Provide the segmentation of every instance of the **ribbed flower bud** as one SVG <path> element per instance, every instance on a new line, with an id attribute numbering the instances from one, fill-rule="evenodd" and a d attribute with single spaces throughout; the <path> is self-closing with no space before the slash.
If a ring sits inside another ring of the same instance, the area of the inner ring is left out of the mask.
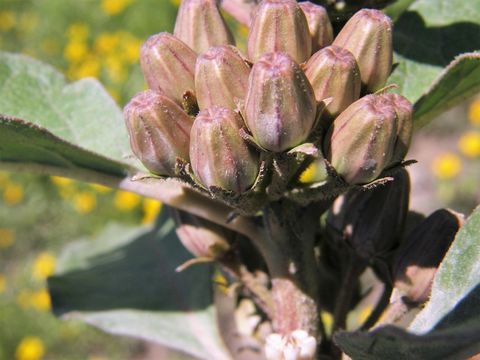
<path id="1" fill-rule="evenodd" d="M 217 0 L 183 0 L 178 11 L 174 31 L 174 35 L 184 42 L 199 54 L 204 52 L 210 47 L 215 46 L 235 44 L 233 36 L 226 24 L 219 10 Z"/>
<path id="2" fill-rule="evenodd" d="M 197 54 L 184 43 L 169 33 L 164 32 L 152 36 L 144 43 L 141 49 L 140 60 L 145 79 L 148 85 L 151 89 L 164 94 L 180 104 L 186 91 L 194 92 L 194 75 L 195 65 Z"/>
<path id="3" fill-rule="evenodd" d="M 397 116 L 397 140 L 394 148 L 394 152 L 392 160 L 392 163 L 401 162 L 407 154 L 410 145 L 413 129 L 413 106 L 406 98 L 398 94 L 384 94 L 384 97 L 388 98 L 394 106 Z"/>
<path id="4" fill-rule="evenodd" d="M 308 26 L 307 20 L 304 13 L 295 0 L 263 0 L 255 10 L 255 15 L 250 29 L 247 46 L 249 59 L 254 63 L 264 54 L 274 52 L 284 52 L 291 56 L 296 62 L 301 63 L 307 60 L 311 54 L 311 47 L 312 43 Z"/>
<path id="5" fill-rule="evenodd" d="M 244 99 L 246 94 L 250 69 L 236 48 L 232 46 L 222 46 L 211 48 L 197 58 L 195 73 L 195 86 L 198 104 L 201 109 L 205 109 L 216 105 L 234 110 L 237 106 L 236 99 Z"/>
<path id="6" fill-rule="evenodd" d="M 331 44 L 333 40 L 333 30 L 332 25 L 329 19 L 328 14 L 324 7 L 320 6 L 306 0 L 305 2 L 298 3 L 304 13 L 306 17 L 310 33 L 312 40 L 312 52 L 315 52 L 322 48 Z"/>
<path id="7" fill-rule="evenodd" d="M 409 205 L 410 181 L 407 170 L 401 169 L 394 176 L 394 180 L 384 185 L 367 191 L 354 189 L 337 198 L 328 214 L 327 221 L 329 228 L 336 236 L 340 236 L 340 240 L 346 241 L 355 251 L 358 256 L 367 260 L 390 253 L 398 244 L 404 228 Z"/>
<path id="8" fill-rule="evenodd" d="M 356 101 L 345 110 L 335 119 L 326 136 L 325 151 L 327 158 L 344 180 L 351 184 L 363 184 L 372 181 L 378 177 L 384 168 L 391 164 L 398 131 L 396 109 L 388 98 L 383 95 L 368 95 Z"/>
<path id="9" fill-rule="evenodd" d="M 391 72 L 392 66 L 392 22 L 390 18 L 379 10 L 369 9 L 362 9 L 355 14 L 345 25 L 335 39 L 332 44 L 349 50 L 354 55 L 359 65 L 362 81 L 365 87 L 368 92 L 374 92 L 384 86 Z"/>
<path id="10" fill-rule="evenodd" d="M 178 105 L 167 97 L 151 90 L 147 90 L 134 96 L 124 109 L 124 115 L 132 150 L 148 170 L 155 174 L 173 176 L 175 175 L 175 165 L 177 157 L 188 160 L 189 156 L 189 143 L 190 131 L 193 121 Z"/>
<path id="11" fill-rule="evenodd" d="M 239 131 L 243 124 L 241 117 L 235 112 L 229 109 L 220 107 L 213 107 L 200 111 L 195 120 L 191 132 L 190 158 L 193 171 L 204 186 L 209 187 L 214 186 L 239 193 L 243 192 L 252 186 L 258 174 L 259 168 L 258 154 L 251 150 L 240 136 Z"/>
<path id="12" fill-rule="evenodd" d="M 312 129 L 316 114 L 316 102 L 314 92 L 304 73 L 291 57 L 284 53 L 277 52 L 264 55 L 253 67 L 250 75 L 247 95 L 245 101 L 245 113 L 247 125 L 256 141 L 265 149 L 275 152 L 281 152 L 294 147 L 305 141 Z"/>
<path id="13" fill-rule="evenodd" d="M 446 209 L 442 209 L 434 212 L 410 232 L 397 251 L 394 259 L 393 268 L 393 275 L 395 287 L 400 290 L 402 294 L 409 301 L 413 303 L 424 303 L 429 297 L 434 276 L 441 262 L 454 239 L 457 232 L 463 223 L 463 217 L 462 215 Z"/>
<path id="14" fill-rule="evenodd" d="M 331 118 L 336 117 L 351 104 L 360 97 L 361 83 L 360 72 L 354 56 L 347 50 L 334 46 L 329 46 L 315 53 L 306 64 L 305 73 L 315 92 L 316 99 L 319 101 L 331 97 L 332 100 L 325 109 L 325 113 Z"/>
<path id="15" fill-rule="evenodd" d="M 230 248 L 229 240 L 233 237 L 233 233 L 227 229 L 209 221 L 198 217 L 186 212 L 172 209 L 173 216 L 176 226 L 176 232 L 183 245 L 194 255 L 198 257 L 210 258 L 215 259 L 225 254 Z"/>

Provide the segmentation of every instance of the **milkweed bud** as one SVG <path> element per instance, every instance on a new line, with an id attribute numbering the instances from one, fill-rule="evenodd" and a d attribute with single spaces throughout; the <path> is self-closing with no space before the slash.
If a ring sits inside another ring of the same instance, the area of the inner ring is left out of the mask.
<path id="1" fill-rule="evenodd" d="M 389 166 L 392 162 L 392 158 L 398 130 L 396 109 L 389 99 L 383 95 L 368 95 L 353 103 L 334 120 L 326 136 L 325 151 L 327 158 L 339 174 L 350 184 L 363 184 L 372 181 L 378 177 L 385 167 Z"/>
<path id="2" fill-rule="evenodd" d="M 124 115 L 132 150 L 148 170 L 155 174 L 173 176 L 175 175 L 175 165 L 177 157 L 188 160 L 190 131 L 193 121 L 178 105 L 167 97 L 151 90 L 147 90 L 134 96 L 124 109 Z"/>
<path id="3" fill-rule="evenodd" d="M 253 67 L 250 75 L 247 95 L 245 101 L 245 115 L 247 125 L 256 141 L 265 149 L 275 152 L 281 152 L 294 147 L 305 141 L 312 129 L 316 114 L 316 102 L 314 92 L 304 73 L 291 57 L 284 53 L 277 52 L 264 55 Z"/>
<path id="4" fill-rule="evenodd" d="M 230 248 L 229 241 L 235 233 L 223 227 L 204 219 L 198 217 L 186 212 L 172 208 L 172 212 L 176 227 L 176 232 L 180 240 L 187 250 L 197 257 L 201 257 L 215 259 L 225 254 Z"/>
<path id="5" fill-rule="evenodd" d="M 328 214 L 327 220 L 328 228 L 338 235 L 352 247 L 357 255 L 366 260 L 387 255 L 397 246 L 404 228 L 409 205 L 410 181 L 407 170 L 401 169 L 393 176 L 394 180 L 368 191 L 354 189 L 337 198 Z"/>
<path id="6" fill-rule="evenodd" d="M 205 52 L 210 47 L 215 46 L 235 44 L 233 36 L 226 24 L 220 12 L 217 4 L 217 0 L 183 0 L 179 8 L 174 29 L 174 35 L 183 41 L 195 51 L 199 53 Z"/>
<path id="7" fill-rule="evenodd" d="M 195 86 L 198 104 L 201 110 L 215 105 L 235 110 L 237 106 L 235 100 L 238 99 L 244 100 L 247 89 L 250 69 L 236 48 L 232 46 L 222 46 L 211 48 L 197 58 L 195 73 Z"/>
<path id="8" fill-rule="evenodd" d="M 320 6 L 308 1 L 298 3 L 305 15 L 307 20 L 308 26 L 312 40 L 312 52 L 315 52 L 322 48 L 331 44 L 333 40 L 333 30 L 332 25 L 329 19 L 328 14 L 324 7 Z"/>
<path id="9" fill-rule="evenodd" d="M 384 94 L 383 96 L 389 99 L 394 106 L 397 116 L 397 140 L 394 149 L 392 164 L 403 160 L 407 153 L 410 145 L 413 129 L 413 105 L 404 97 L 397 94 Z"/>
<path id="10" fill-rule="evenodd" d="M 454 239 L 457 232 L 463 223 L 463 217 L 462 215 L 446 209 L 442 209 L 434 212 L 408 234 L 406 238 L 401 244 L 395 255 L 393 266 L 393 275 L 395 287 L 400 290 L 402 294 L 410 302 L 417 304 L 426 302 L 429 297 L 434 276 L 441 262 Z"/>
<path id="11" fill-rule="evenodd" d="M 345 25 L 335 39 L 332 44 L 349 50 L 354 55 L 359 65 L 362 81 L 365 87 L 368 92 L 374 92 L 384 86 L 391 72 L 392 66 L 392 22 L 390 18 L 379 10 L 369 9 L 362 9 L 356 13 Z"/>
<path id="12" fill-rule="evenodd" d="M 347 50 L 334 46 L 329 46 L 315 53 L 306 64 L 305 73 L 315 92 L 316 99 L 319 101 L 331 97 L 332 101 L 326 108 L 326 114 L 331 118 L 336 117 L 351 104 L 360 97 L 361 83 L 360 72 L 354 56 Z"/>
<path id="13" fill-rule="evenodd" d="M 258 174 L 259 168 L 259 162 L 258 155 L 248 147 L 244 140 L 239 136 L 239 131 L 243 124 L 241 117 L 235 112 L 229 109 L 220 107 L 213 107 L 201 111 L 197 116 L 192 127 L 191 134 L 190 156 L 192 168 L 201 183 L 207 187 L 215 186 L 228 191 L 239 193 L 243 192 L 252 186 Z"/>
<path id="14" fill-rule="evenodd" d="M 311 54 L 311 49 L 312 43 L 308 26 L 307 20 L 304 13 L 295 0 L 263 0 L 255 10 L 255 16 L 252 22 L 247 44 L 249 58 L 252 62 L 256 62 L 263 54 L 274 52 L 284 52 L 291 56 L 296 62 L 301 63 L 307 60 Z"/>
<path id="15" fill-rule="evenodd" d="M 194 73 L 196 58 L 196 53 L 184 43 L 169 33 L 164 32 L 152 36 L 144 43 L 141 49 L 140 60 L 145 79 L 148 85 L 151 89 L 164 94 L 181 105 L 183 96 L 186 91 L 194 92 Z"/>

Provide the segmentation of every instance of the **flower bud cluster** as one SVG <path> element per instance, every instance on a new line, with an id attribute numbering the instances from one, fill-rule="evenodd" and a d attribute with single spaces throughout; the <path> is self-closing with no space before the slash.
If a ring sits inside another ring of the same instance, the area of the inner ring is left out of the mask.
<path id="1" fill-rule="evenodd" d="M 385 168 L 400 162 L 406 154 L 411 136 L 412 106 L 405 98 L 394 94 L 371 94 L 384 86 L 391 70 L 392 61 L 391 20 L 378 10 L 361 10 L 354 15 L 335 38 L 325 8 L 312 3 L 289 0 L 263 0 L 256 6 L 251 23 L 246 57 L 238 50 L 215 0 L 182 0 L 173 35 L 164 32 L 150 37 L 141 48 L 141 65 L 149 90 L 135 96 L 125 108 L 125 117 L 133 151 L 149 171 L 157 175 L 174 176 L 178 174 L 177 159 L 190 163 L 196 180 L 207 189 L 217 188 L 236 193 L 244 193 L 252 187 L 259 173 L 261 152 L 272 155 L 289 151 L 307 142 L 315 142 L 338 174 L 349 184 L 364 184 L 375 180 Z M 246 135 L 256 146 L 246 144 Z"/>

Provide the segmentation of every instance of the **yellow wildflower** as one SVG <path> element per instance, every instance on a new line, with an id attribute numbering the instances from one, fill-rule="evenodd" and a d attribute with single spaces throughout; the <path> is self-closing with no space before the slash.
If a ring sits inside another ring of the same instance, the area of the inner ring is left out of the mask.
<path id="1" fill-rule="evenodd" d="M 143 204 L 143 216 L 142 223 L 146 224 L 151 223 L 155 220 L 157 216 L 160 211 L 162 204 L 158 200 L 150 199 L 146 198 L 148 199 L 144 199 Z"/>
<path id="2" fill-rule="evenodd" d="M 114 55 L 110 56 L 108 56 L 105 60 L 105 64 L 107 71 L 108 75 L 113 82 L 118 82 L 116 83 L 122 82 L 126 79 L 127 75 L 126 69 L 123 62 L 122 61 L 118 56 Z"/>
<path id="3" fill-rule="evenodd" d="M 433 173 L 440 179 L 447 179 L 455 177 L 461 171 L 462 165 L 460 158 L 456 155 L 451 153 L 446 153 L 434 159 L 432 166 Z"/>
<path id="4" fill-rule="evenodd" d="M 6 186 L 9 182 L 10 177 L 8 173 L 0 172 L 0 187 L 2 187 Z"/>
<path id="5" fill-rule="evenodd" d="M 475 125 L 480 125 L 480 98 L 478 98 L 470 105 L 469 110 L 469 114 L 468 116 L 471 123 Z"/>
<path id="6" fill-rule="evenodd" d="M 131 64 L 134 64 L 138 62 L 140 53 L 140 48 L 142 44 L 142 41 L 130 35 L 127 35 L 124 40 L 123 38 L 122 45 L 122 55 L 127 62 Z"/>
<path id="7" fill-rule="evenodd" d="M 22 185 L 14 183 L 11 183 L 7 184 L 4 191 L 3 196 L 4 201 L 9 205 L 15 205 L 22 201 L 24 196 L 24 193 Z"/>
<path id="8" fill-rule="evenodd" d="M 73 181 L 72 179 L 58 176 L 51 176 L 50 179 L 54 184 L 60 187 L 65 186 L 67 186 L 73 183 Z"/>
<path id="9" fill-rule="evenodd" d="M 299 181 L 304 184 L 316 182 L 326 178 L 327 175 L 325 167 L 323 163 L 323 160 L 319 160 L 314 162 L 301 174 Z"/>
<path id="10" fill-rule="evenodd" d="M 31 304 L 32 292 L 28 290 L 21 290 L 19 294 L 17 295 L 16 300 L 17 304 L 22 308 L 25 309 L 29 307 L 30 307 Z"/>
<path id="11" fill-rule="evenodd" d="M 32 294 L 32 297 L 30 301 L 31 306 L 36 309 L 40 311 L 50 311 L 51 307 L 51 301 L 50 296 L 47 290 L 46 289 L 42 289 Z"/>
<path id="12" fill-rule="evenodd" d="M 38 28 L 39 18 L 37 14 L 31 11 L 27 12 L 25 12 L 20 15 L 19 27 L 22 31 L 24 33 L 30 33 L 34 30 Z"/>
<path id="13" fill-rule="evenodd" d="M 114 203 L 117 208 L 123 211 L 126 211 L 131 210 L 135 208 L 139 205 L 141 201 L 141 197 L 138 195 L 130 192 L 122 191 L 117 191 L 114 198 Z"/>
<path id="14" fill-rule="evenodd" d="M 56 260 L 54 256 L 50 253 L 46 252 L 41 252 L 36 258 L 34 262 L 33 269 L 33 277 L 39 280 L 45 279 L 54 273 L 56 264 Z"/>
<path id="15" fill-rule="evenodd" d="M 182 0 L 170 0 L 171 4 L 177 7 L 180 5 L 181 1 Z"/>
<path id="16" fill-rule="evenodd" d="M 33 336 L 28 336 L 23 338 L 16 348 L 15 356 L 16 360 L 40 360 L 44 356 L 45 350 L 44 344 L 40 338 Z"/>
<path id="17" fill-rule="evenodd" d="M 112 188 L 103 185 L 91 183 L 89 186 L 96 191 L 100 193 L 107 193 L 112 191 Z"/>
<path id="18" fill-rule="evenodd" d="M 117 33 L 101 33 L 96 39 L 94 43 L 94 47 L 95 51 L 102 55 L 107 54 L 114 52 L 120 41 L 120 35 Z"/>
<path id="19" fill-rule="evenodd" d="M 363 324 L 368 318 L 372 312 L 373 311 L 373 307 L 370 305 L 366 305 L 358 314 L 358 322 L 359 324 Z"/>
<path id="20" fill-rule="evenodd" d="M 100 63 L 98 59 L 92 55 L 88 55 L 83 61 L 76 65 L 71 67 L 68 71 L 68 75 L 73 79 L 79 79 L 87 77 L 98 77 L 100 73 Z"/>
<path id="21" fill-rule="evenodd" d="M 86 44 L 82 41 L 75 40 L 73 41 L 68 42 L 64 50 L 64 58 L 71 62 L 76 62 L 74 63 L 84 60 L 88 53 L 88 48 Z"/>
<path id="22" fill-rule="evenodd" d="M 101 7 L 104 12 L 108 15 L 116 15 L 122 12 L 131 2 L 131 0 L 102 0 Z"/>
<path id="23" fill-rule="evenodd" d="M 81 214 L 87 214 L 93 211 L 95 208 L 97 204 L 96 197 L 95 193 L 87 191 L 83 191 L 74 195 L 72 201 L 73 199 L 73 204 L 76 211 Z"/>
<path id="24" fill-rule="evenodd" d="M 5 292 L 7 285 L 6 277 L 2 274 L 0 272 L 0 294 L 4 292 Z"/>
<path id="25" fill-rule="evenodd" d="M 86 40 L 89 34 L 89 29 L 87 24 L 81 23 L 74 23 L 69 26 L 67 30 L 67 35 L 70 39 L 79 40 Z"/>
<path id="26" fill-rule="evenodd" d="M 324 327 L 328 335 L 329 334 L 330 334 L 332 330 L 333 322 L 333 317 L 331 313 L 324 311 L 323 310 L 320 314 L 321 319 Z"/>
<path id="27" fill-rule="evenodd" d="M 5 228 L 0 228 L 0 249 L 5 248 L 3 249 L 10 247 L 13 243 L 15 239 L 15 234 L 13 230 Z"/>
<path id="28" fill-rule="evenodd" d="M 480 156 L 480 132 L 476 131 L 469 131 L 464 134 L 460 139 L 458 145 L 461 152 L 465 155 L 469 157 L 475 158 Z"/>
<path id="29" fill-rule="evenodd" d="M 12 11 L 0 11 L 0 31 L 4 31 L 5 32 L 11 30 L 16 24 L 16 20 L 15 13 Z"/>

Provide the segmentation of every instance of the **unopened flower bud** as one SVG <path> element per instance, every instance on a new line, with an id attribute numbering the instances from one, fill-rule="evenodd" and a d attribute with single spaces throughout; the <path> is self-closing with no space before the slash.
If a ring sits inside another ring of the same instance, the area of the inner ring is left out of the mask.
<path id="1" fill-rule="evenodd" d="M 333 40 L 333 29 L 331 23 L 329 19 L 328 14 L 324 7 L 320 6 L 306 0 L 305 2 L 298 3 L 304 13 L 306 17 L 310 33 L 312 40 L 312 52 L 315 52 L 322 48 L 331 44 Z"/>
<path id="2" fill-rule="evenodd" d="M 188 91 L 194 93 L 194 74 L 196 58 L 197 56 L 193 50 L 173 35 L 164 32 L 152 36 L 144 43 L 141 49 L 140 60 L 145 79 L 148 85 L 151 89 L 164 94 L 179 104 L 182 104 L 183 95 Z"/>
<path id="3" fill-rule="evenodd" d="M 284 53 L 277 52 L 264 55 L 253 67 L 250 75 L 247 95 L 245 101 L 245 113 L 247 125 L 256 141 L 265 149 L 275 152 L 281 152 L 294 147 L 305 141 L 312 129 L 316 115 L 316 102 L 314 92 L 304 73 L 291 57 Z"/>
<path id="4" fill-rule="evenodd" d="M 392 94 L 383 94 L 384 97 L 390 100 L 395 109 L 397 116 L 397 138 L 392 159 L 392 163 L 401 162 L 407 154 L 410 145 L 413 129 L 413 106 L 406 98 L 398 94 Z"/>
<path id="5" fill-rule="evenodd" d="M 317 343 L 314 337 L 310 336 L 305 330 L 296 330 L 283 337 L 279 334 L 275 333 L 270 335 L 266 338 L 265 349 L 265 355 L 267 360 L 313 360 L 315 357 Z"/>
<path id="6" fill-rule="evenodd" d="M 315 92 L 316 99 L 319 101 L 331 97 L 332 101 L 327 106 L 325 112 L 330 118 L 336 117 L 351 104 L 360 97 L 361 83 L 360 72 L 354 56 L 347 50 L 334 46 L 329 46 L 315 53 L 306 64 L 305 73 Z"/>
<path id="7" fill-rule="evenodd" d="M 183 0 L 180 6 L 177 16 L 174 31 L 174 35 L 184 42 L 198 53 L 202 53 L 212 46 L 235 44 L 233 36 L 226 24 L 218 8 L 217 0 Z"/>
<path id="8" fill-rule="evenodd" d="M 205 109 L 216 105 L 234 110 L 237 108 L 236 101 L 239 99 L 244 100 L 247 89 L 250 69 L 236 48 L 232 46 L 222 46 L 211 48 L 198 57 L 196 65 L 195 76 L 195 86 L 198 104 L 201 109 Z"/>
<path id="9" fill-rule="evenodd" d="M 200 111 L 195 120 L 191 132 L 190 158 L 193 171 L 203 185 L 207 187 L 215 186 L 228 191 L 239 193 L 243 192 L 252 186 L 258 174 L 259 168 L 258 154 L 248 147 L 244 140 L 239 136 L 239 131 L 243 126 L 243 122 L 239 114 L 230 109 L 219 107 L 213 107 Z"/>
<path id="10" fill-rule="evenodd" d="M 198 257 L 217 259 L 226 253 L 230 248 L 230 239 L 232 239 L 233 234 L 230 230 L 204 219 L 198 217 L 184 211 L 172 209 L 173 216 L 176 226 L 176 232 L 183 245 L 194 255 Z"/>
<path id="11" fill-rule="evenodd" d="M 188 160 L 189 156 L 189 143 L 190 131 L 193 121 L 178 105 L 167 97 L 151 90 L 147 90 L 134 96 L 124 109 L 124 115 L 132 150 L 148 170 L 155 174 L 173 176 L 175 175 L 175 166 L 177 157 Z"/>
<path id="12" fill-rule="evenodd" d="M 355 14 L 345 25 L 335 39 L 332 44 L 349 50 L 354 55 L 359 65 L 362 81 L 365 87 L 368 92 L 374 92 L 384 86 L 391 72 L 392 66 L 392 22 L 390 18 L 379 10 L 369 9 L 362 9 Z"/>
<path id="13" fill-rule="evenodd" d="M 256 62 L 263 54 L 274 52 L 284 52 L 291 56 L 296 62 L 301 63 L 307 60 L 311 54 L 311 49 L 312 43 L 308 26 L 307 20 L 304 13 L 295 0 L 263 0 L 255 10 L 255 16 L 252 22 L 247 45 L 249 58 L 252 62 Z"/>
<path id="14" fill-rule="evenodd" d="M 368 191 L 354 189 L 337 198 L 328 214 L 327 221 L 329 231 L 337 237 L 337 241 L 346 241 L 359 257 L 368 260 L 377 257 L 387 256 L 398 244 L 404 228 L 409 205 L 410 181 L 408 171 L 401 169 L 393 176 L 394 180 Z"/>
<path id="15" fill-rule="evenodd" d="M 441 262 L 454 239 L 457 232 L 463 223 L 463 215 L 454 212 L 446 209 L 442 209 L 434 212 L 410 232 L 406 238 L 401 244 L 395 255 L 393 266 L 393 275 L 395 287 L 400 290 L 402 295 L 410 302 L 416 304 L 420 304 L 426 302 L 429 297 L 434 276 Z"/>
<path id="16" fill-rule="evenodd" d="M 326 136 L 325 151 L 327 158 L 339 174 L 350 184 L 362 184 L 370 182 L 376 179 L 384 169 L 392 163 L 392 157 L 397 138 L 397 117 L 396 110 L 390 100 L 383 95 L 368 95 L 358 100 L 352 104 L 337 117 L 332 124 Z"/>

